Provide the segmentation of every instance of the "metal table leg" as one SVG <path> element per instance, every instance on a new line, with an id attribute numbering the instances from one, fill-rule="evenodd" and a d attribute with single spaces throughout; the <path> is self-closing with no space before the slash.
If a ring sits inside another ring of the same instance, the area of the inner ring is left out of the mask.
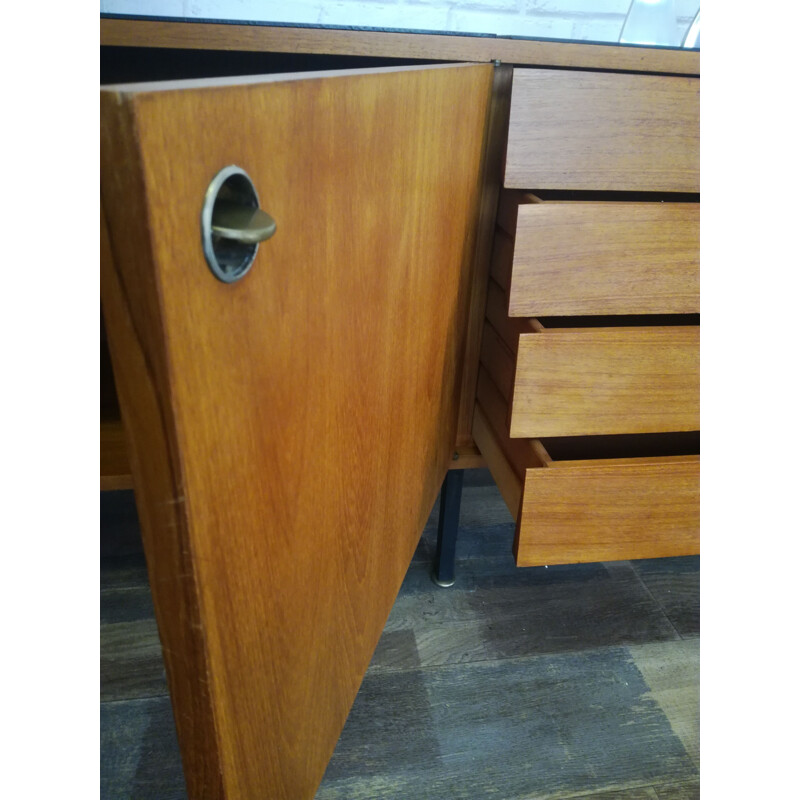
<path id="1" fill-rule="evenodd" d="M 437 545 L 434 564 L 433 579 L 439 586 L 448 587 L 453 585 L 455 581 L 455 550 L 460 512 L 460 506 L 463 482 L 463 470 L 449 470 L 446 475 L 441 490 Z"/>

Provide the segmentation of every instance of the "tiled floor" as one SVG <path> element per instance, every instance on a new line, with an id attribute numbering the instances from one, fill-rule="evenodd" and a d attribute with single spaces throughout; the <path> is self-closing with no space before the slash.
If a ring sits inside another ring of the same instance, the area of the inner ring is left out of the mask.
<path id="1" fill-rule="evenodd" d="M 429 571 L 435 546 L 436 508 L 429 521 L 317 796 L 318 800 L 355 800 L 447 798 L 565 798 L 683 800 L 699 797 L 699 558 L 517 569 L 510 554 L 514 525 L 487 471 L 468 471 L 463 494 L 456 586 L 444 590 L 430 582 Z M 178 749 L 131 493 L 116 493 L 102 496 L 101 641 L 101 797 L 169 800 L 185 797 Z"/>

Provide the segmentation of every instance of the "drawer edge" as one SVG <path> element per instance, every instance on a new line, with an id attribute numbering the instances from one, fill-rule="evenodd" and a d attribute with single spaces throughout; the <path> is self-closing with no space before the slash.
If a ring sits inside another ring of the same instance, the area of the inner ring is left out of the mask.
<path id="1" fill-rule="evenodd" d="M 557 469 L 527 469 L 514 544 L 514 555 L 518 566 L 529 566 L 694 555 L 699 553 L 699 455 L 679 459 L 645 460 L 641 463 L 614 464 L 598 460 L 596 466 L 562 466 Z"/>

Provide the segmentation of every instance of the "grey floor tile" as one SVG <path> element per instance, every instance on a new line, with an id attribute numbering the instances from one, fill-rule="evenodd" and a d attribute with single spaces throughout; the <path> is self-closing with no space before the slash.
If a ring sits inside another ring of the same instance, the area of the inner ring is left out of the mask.
<path id="1" fill-rule="evenodd" d="M 633 659 L 647 684 L 653 697 L 665 713 L 675 733 L 682 742 L 693 763 L 699 768 L 700 760 L 699 731 L 699 688 L 700 656 L 699 637 L 675 641 L 637 645 L 630 648 Z"/>
<path id="2" fill-rule="evenodd" d="M 406 630 L 386 631 L 382 634 L 372 658 L 369 668 L 370 673 L 384 670 L 406 670 L 421 666 L 415 635 L 412 630 Z"/>
<path id="3" fill-rule="evenodd" d="M 353 776 L 380 775 L 384 781 L 394 775 L 405 776 L 409 774 L 434 772 L 440 760 L 438 741 L 431 713 L 424 673 L 418 669 L 393 673 L 370 673 L 366 675 L 326 772 L 325 782 L 336 784 L 338 780 L 346 782 Z M 325 792 L 317 796 L 325 797 Z"/>
<path id="4" fill-rule="evenodd" d="M 101 799 L 106 800 L 187 800 L 172 711 L 168 696 L 101 704 Z"/>
<path id="5" fill-rule="evenodd" d="M 125 554 L 127 555 L 101 557 L 100 568 L 100 590 L 115 589 L 121 589 L 148 586 L 148 574 L 144 555 L 141 551 Z"/>
<path id="6" fill-rule="evenodd" d="M 149 586 L 146 582 L 144 585 L 139 585 L 101 590 L 101 601 L 100 605 L 101 613 L 100 624 L 109 624 L 154 618 L 154 610 L 151 591 Z"/>
<path id="7" fill-rule="evenodd" d="M 444 590 L 431 583 L 427 569 L 421 565 L 412 565 L 387 622 L 386 631 L 413 630 L 422 666 L 529 655 L 676 639 L 676 634 L 659 605 L 654 601 L 630 567 L 616 569 L 613 573 L 600 564 L 592 564 L 520 570 L 497 560 L 461 563 L 456 586 Z"/>
<path id="8" fill-rule="evenodd" d="M 655 787 L 657 800 L 699 800 L 700 796 L 700 783 L 699 779 L 692 779 L 687 781 Z"/>
<path id="9" fill-rule="evenodd" d="M 680 636 L 694 636 L 700 633 L 700 556 L 690 556 L 686 557 L 633 561 L 631 563 L 655 599 L 659 602 Z"/>
<path id="10" fill-rule="evenodd" d="M 695 775 L 695 769 L 625 648 L 611 648 L 598 652 L 556 655 L 422 670 L 428 703 L 421 703 L 418 680 L 393 685 L 388 674 L 364 682 L 351 715 L 352 720 L 371 719 L 367 734 L 361 734 L 349 720 L 316 798 L 322 800 L 337 798 L 413 798 L 556 797 L 623 785 L 650 785 Z M 383 763 L 376 756 L 367 768 L 349 774 L 340 764 L 350 762 L 352 752 L 363 752 L 377 726 L 382 732 Z M 421 742 L 427 744 L 422 758 L 405 758 L 404 750 Z M 428 745 L 433 731 L 439 750 Z M 385 701 L 390 695 L 393 699 L 389 709 Z M 379 714 L 383 722 L 372 719 Z"/>

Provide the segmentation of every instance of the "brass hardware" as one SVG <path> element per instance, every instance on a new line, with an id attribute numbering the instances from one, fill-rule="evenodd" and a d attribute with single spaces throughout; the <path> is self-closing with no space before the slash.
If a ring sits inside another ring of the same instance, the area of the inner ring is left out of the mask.
<path id="1" fill-rule="evenodd" d="M 257 244 L 268 239 L 276 232 L 276 222 L 272 217 L 259 208 L 255 209 L 228 201 L 218 200 L 213 209 L 211 225 L 212 232 L 215 236 L 247 244 Z"/>
<path id="2" fill-rule="evenodd" d="M 201 216 L 202 245 L 206 260 L 213 274 L 223 282 L 232 283 L 242 278 L 253 264 L 259 243 L 268 239 L 276 232 L 276 222 L 271 216 L 259 208 L 259 201 L 254 185 L 246 172 L 237 166 L 231 165 L 222 169 L 211 181 L 205 195 Z"/>

